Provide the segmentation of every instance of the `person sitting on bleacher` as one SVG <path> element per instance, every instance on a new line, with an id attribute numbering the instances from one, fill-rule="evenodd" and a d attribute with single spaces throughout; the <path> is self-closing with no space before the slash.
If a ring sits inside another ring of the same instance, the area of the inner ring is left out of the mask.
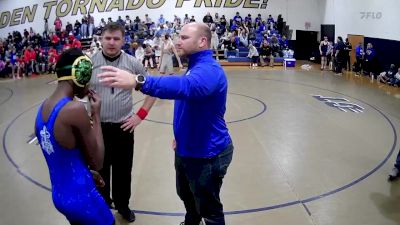
<path id="1" fill-rule="evenodd" d="M 233 21 L 235 21 L 237 25 L 240 25 L 243 21 L 242 17 L 241 17 L 239 12 L 236 12 L 236 14 L 233 19 Z"/>
<path id="2" fill-rule="evenodd" d="M 160 24 L 159 27 L 159 29 L 155 32 L 155 36 L 161 36 L 166 34 L 167 32 L 166 28 L 165 30 L 164 28 L 164 24 Z"/>
<path id="3" fill-rule="evenodd" d="M 289 59 L 293 58 L 294 52 L 293 50 L 289 49 L 289 48 L 287 45 L 286 48 L 282 50 L 283 56 L 285 58 L 289 58 Z"/>
<path id="4" fill-rule="evenodd" d="M 36 61 L 37 62 L 35 66 L 36 66 L 36 72 L 42 74 L 46 72 L 47 71 L 46 68 L 48 63 L 48 59 L 43 55 L 44 54 L 40 52 L 37 56 Z"/>
<path id="5" fill-rule="evenodd" d="M 129 16 L 130 15 L 126 15 L 125 24 L 124 23 L 125 29 L 126 30 L 130 31 L 132 27 L 132 21 Z"/>
<path id="6" fill-rule="evenodd" d="M 220 24 L 224 27 L 226 27 L 227 23 L 227 21 L 225 17 L 225 15 L 222 15 L 220 19 Z"/>
<path id="7" fill-rule="evenodd" d="M 188 14 L 185 14 L 183 21 L 183 24 L 186 24 L 190 22 L 190 18 L 189 18 Z"/>
<path id="8" fill-rule="evenodd" d="M 106 25 L 106 23 L 104 19 L 105 18 L 101 18 L 101 21 L 100 21 L 98 29 L 102 30 Z"/>
<path id="9" fill-rule="evenodd" d="M 274 63 L 274 57 L 272 53 L 272 50 L 267 40 L 264 40 L 261 45 L 260 48 L 260 60 L 261 66 L 265 67 L 265 59 L 269 59 L 269 66 L 273 67 Z"/>
<path id="10" fill-rule="evenodd" d="M 255 26 L 263 21 L 262 20 L 261 14 L 257 14 L 259 15 L 255 18 L 255 23 L 254 21 Z"/>
<path id="11" fill-rule="evenodd" d="M 273 18 L 272 19 L 272 15 L 269 15 L 268 19 L 267 20 L 268 29 L 273 30 L 273 29 L 275 22 Z"/>
<path id="12" fill-rule="evenodd" d="M 141 24 L 141 20 L 140 20 L 139 16 L 136 16 L 134 21 L 133 22 L 132 30 L 136 32 L 139 30 L 139 24 Z"/>
<path id="13" fill-rule="evenodd" d="M 246 47 L 249 45 L 248 34 L 248 29 L 243 23 L 242 25 L 239 29 L 239 39 L 241 44 Z"/>
<path id="14" fill-rule="evenodd" d="M 396 73 L 396 69 L 394 64 L 391 64 L 389 70 L 387 71 L 382 72 L 379 76 L 378 74 L 377 80 L 378 82 L 387 83 L 391 81 L 394 77 Z"/>
<path id="15" fill-rule="evenodd" d="M 55 66 L 57 62 L 57 57 L 58 59 L 57 53 L 51 52 L 49 50 L 48 65 L 48 69 L 49 73 L 55 73 Z"/>
<path id="16" fill-rule="evenodd" d="M 77 48 L 81 49 L 81 43 L 78 39 L 74 38 L 72 44 L 72 46 L 73 48 Z"/>
<path id="17" fill-rule="evenodd" d="M 288 40 L 287 40 L 285 35 L 284 34 L 280 40 L 279 39 L 279 44 L 281 48 L 282 49 L 286 49 L 289 45 L 289 44 Z"/>
<path id="18" fill-rule="evenodd" d="M 231 32 L 235 31 L 238 27 L 237 22 L 234 20 L 233 20 L 231 25 L 230 25 L 229 29 Z"/>
<path id="19" fill-rule="evenodd" d="M 182 23 L 181 18 L 179 16 L 175 15 L 174 16 L 174 20 L 173 21 L 174 25 L 177 25 Z"/>
<path id="20" fill-rule="evenodd" d="M 215 21 L 213 22 L 217 24 L 220 23 L 220 18 L 218 13 L 215 13 L 213 21 Z"/>
<path id="21" fill-rule="evenodd" d="M 394 76 L 394 78 L 392 78 L 388 84 L 391 85 L 399 87 L 400 85 L 400 68 L 399 66 L 398 71 Z"/>
<path id="22" fill-rule="evenodd" d="M 252 23 L 252 19 L 251 14 L 247 14 L 249 15 L 245 17 L 245 24 Z"/>
<path id="23" fill-rule="evenodd" d="M 238 47 L 236 31 L 235 31 L 228 35 L 229 39 L 229 40 L 224 42 L 225 47 L 224 52 L 224 57 L 227 58 L 228 58 L 228 51 L 235 51 L 235 56 L 238 57 L 239 57 L 239 51 Z"/>
<path id="24" fill-rule="evenodd" d="M 210 23 L 213 23 L 213 19 L 210 13 L 211 12 L 207 12 L 207 13 L 203 18 L 203 23 L 208 23 L 206 24 Z"/>
<path id="25" fill-rule="evenodd" d="M 158 25 L 157 23 L 158 26 L 162 24 L 166 24 L 164 23 L 166 22 L 164 16 L 163 18 L 163 14 L 160 14 L 160 17 L 158 19 Z"/>
<path id="26" fill-rule="evenodd" d="M 258 24 L 257 33 L 264 34 L 268 33 L 267 32 L 267 27 L 265 23 L 265 21 L 260 22 Z"/>

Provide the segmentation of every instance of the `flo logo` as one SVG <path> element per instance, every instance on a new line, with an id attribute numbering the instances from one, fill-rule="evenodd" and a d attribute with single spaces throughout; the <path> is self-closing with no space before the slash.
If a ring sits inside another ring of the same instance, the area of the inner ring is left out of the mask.
<path id="1" fill-rule="evenodd" d="M 349 102 L 349 100 L 342 98 L 326 97 L 319 95 L 313 95 L 314 98 L 322 102 L 326 102 L 324 103 L 329 106 L 340 110 L 344 112 L 346 112 L 350 111 L 356 113 L 362 113 L 364 110 L 364 108 L 356 104 Z"/>
<path id="2" fill-rule="evenodd" d="M 361 18 L 362 19 L 381 19 L 382 17 L 382 12 L 360 12 Z"/>

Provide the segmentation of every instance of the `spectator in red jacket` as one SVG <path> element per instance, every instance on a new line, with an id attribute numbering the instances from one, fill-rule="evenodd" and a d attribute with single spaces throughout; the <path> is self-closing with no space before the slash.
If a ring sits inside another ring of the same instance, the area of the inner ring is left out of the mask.
<path id="1" fill-rule="evenodd" d="M 72 45 L 73 48 L 77 48 L 81 49 L 81 43 L 78 39 L 74 39 Z"/>
<path id="2" fill-rule="evenodd" d="M 25 70 L 26 76 L 30 75 L 34 72 L 36 57 L 36 53 L 32 48 L 32 46 L 28 46 L 28 48 L 24 51 L 25 63 Z"/>

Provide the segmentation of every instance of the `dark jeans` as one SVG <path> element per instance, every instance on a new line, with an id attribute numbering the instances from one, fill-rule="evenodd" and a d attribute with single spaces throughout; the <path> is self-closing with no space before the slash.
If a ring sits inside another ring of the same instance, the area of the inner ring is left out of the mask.
<path id="1" fill-rule="evenodd" d="M 110 169 L 112 166 L 112 196 L 116 209 L 125 209 L 128 207 L 131 194 L 131 175 L 133 159 L 134 134 L 124 131 L 119 127 L 123 124 L 117 123 L 101 123 L 105 149 L 105 154 L 103 167 L 99 172 L 105 182 L 105 187 L 101 188 L 98 188 L 103 197 L 109 205 L 111 203 L 110 194 Z"/>
<path id="2" fill-rule="evenodd" d="M 216 156 L 210 159 L 204 158 L 189 158 L 181 157 L 175 154 L 176 184 L 177 192 L 178 195 L 184 203 L 186 210 L 185 221 L 185 225 L 198 225 L 203 217 L 206 225 L 225 225 L 223 206 L 220 199 L 220 191 L 223 181 L 223 179 L 232 160 L 233 152 L 233 145 L 229 144 L 226 149 Z"/>
<path id="3" fill-rule="evenodd" d="M 351 71 L 352 67 L 350 60 L 350 56 L 348 55 L 345 56 L 344 68 L 349 71 Z"/>
<path id="4" fill-rule="evenodd" d="M 361 72 L 363 67 L 363 59 L 360 57 L 356 57 L 355 70 L 355 72 Z"/>

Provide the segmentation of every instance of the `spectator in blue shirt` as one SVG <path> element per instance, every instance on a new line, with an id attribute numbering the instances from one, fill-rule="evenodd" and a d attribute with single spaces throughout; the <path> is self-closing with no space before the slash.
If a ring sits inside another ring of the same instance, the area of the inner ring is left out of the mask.
<path id="1" fill-rule="evenodd" d="M 370 43 L 367 44 L 367 49 L 366 49 L 364 57 L 365 61 L 364 68 L 364 74 L 367 75 L 371 76 L 373 78 L 375 70 L 374 65 L 375 55 L 375 51 L 372 44 Z"/>
<path id="2" fill-rule="evenodd" d="M 175 162 L 177 193 L 184 203 L 186 210 L 185 225 L 199 224 L 203 217 L 207 225 L 225 225 L 223 208 L 219 195 L 223 178 L 226 173 L 232 159 L 233 151 L 233 145 L 224 118 L 226 109 L 227 89 L 228 84 L 226 76 L 220 65 L 216 62 L 210 49 L 211 31 L 205 23 L 189 23 L 182 28 L 177 46 L 178 55 L 188 57 L 189 63 L 187 72 L 182 76 L 153 76 L 133 75 L 123 70 L 109 66 L 101 67 L 105 72 L 99 75 L 102 83 L 111 87 L 140 90 L 144 94 L 164 99 L 175 99 L 173 128 L 176 142 L 172 145 L 175 150 Z"/>
<path id="3" fill-rule="evenodd" d="M 158 20 L 158 24 L 160 25 L 161 24 L 165 24 L 165 21 L 166 23 L 164 16 L 163 18 L 163 14 L 161 14 Z"/>
<path id="4" fill-rule="evenodd" d="M 251 23 L 252 23 L 252 21 L 251 14 L 247 14 L 249 15 L 245 17 L 245 22 L 246 24 Z"/>
<path id="5" fill-rule="evenodd" d="M 233 19 L 233 22 L 234 20 L 237 24 L 241 24 L 243 20 L 242 17 L 241 17 L 239 12 L 236 12 L 236 14 Z"/>
<path id="6" fill-rule="evenodd" d="M 255 24 L 261 23 L 262 21 L 261 13 L 260 15 L 259 13 L 256 19 L 255 17 Z"/>

